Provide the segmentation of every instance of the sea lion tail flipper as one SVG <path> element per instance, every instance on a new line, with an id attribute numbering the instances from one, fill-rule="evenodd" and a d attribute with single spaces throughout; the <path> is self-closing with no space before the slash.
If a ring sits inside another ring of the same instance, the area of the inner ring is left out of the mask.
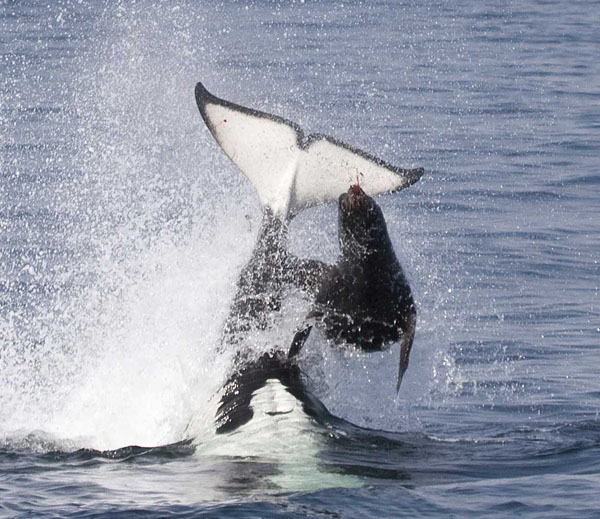
<path id="1" fill-rule="evenodd" d="M 396 392 L 398 393 L 403 377 L 403 376 L 407 369 L 409 361 L 409 357 L 413 342 L 416 328 L 416 312 L 413 308 L 407 320 L 403 335 L 400 351 L 400 355 L 398 376 L 396 388 Z"/>
<path id="2" fill-rule="evenodd" d="M 298 330 L 295 334 L 288 352 L 288 359 L 292 359 L 297 356 L 304 344 L 310 333 L 312 329 L 312 324 L 306 324 Z"/>
<path id="3" fill-rule="evenodd" d="M 416 182 L 423 174 L 422 168 L 408 170 L 394 166 L 370 154 L 323 135 L 306 135 L 298 125 L 281 117 L 241 106 L 212 95 L 202 84 L 198 83 L 195 90 L 196 101 L 200 112 L 211 133 L 226 154 L 244 174 L 256 188 L 262 204 L 283 220 L 289 219 L 303 209 L 313 205 L 334 201 L 359 179 L 362 188 L 370 195 L 400 190 Z"/>

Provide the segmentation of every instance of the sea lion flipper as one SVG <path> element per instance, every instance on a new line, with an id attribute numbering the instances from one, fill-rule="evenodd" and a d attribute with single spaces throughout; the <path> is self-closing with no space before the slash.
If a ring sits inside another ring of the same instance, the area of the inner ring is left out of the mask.
<path id="1" fill-rule="evenodd" d="M 297 356 L 309 335 L 312 329 L 312 324 L 307 323 L 297 331 L 294 336 L 292 343 L 288 352 L 288 359 L 292 359 Z"/>
<path id="2" fill-rule="evenodd" d="M 289 254 L 287 258 L 287 266 L 286 264 L 287 277 L 286 281 L 293 286 L 311 295 L 315 295 L 321 285 L 323 280 L 329 273 L 333 267 L 321 261 L 310 259 L 302 259 Z"/>
<path id="3" fill-rule="evenodd" d="M 416 312 L 413 308 L 407 319 L 400 350 L 398 378 L 396 388 L 396 392 L 398 393 L 403 377 L 403 376 L 407 369 L 409 361 L 409 357 L 413 342 L 416 328 Z"/>

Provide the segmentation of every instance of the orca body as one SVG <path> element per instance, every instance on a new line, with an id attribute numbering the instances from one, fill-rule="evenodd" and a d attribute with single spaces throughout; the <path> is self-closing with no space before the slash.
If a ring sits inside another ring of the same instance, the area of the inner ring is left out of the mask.
<path id="1" fill-rule="evenodd" d="M 307 389 L 300 370 L 296 362 L 288 358 L 287 354 L 281 351 L 266 353 L 256 360 L 247 362 L 231 375 L 225 385 L 216 417 L 217 434 L 229 433 L 248 423 L 254 417 L 256 412 L 261 412 L 272 417 L 288 415 L 298 409 L 308 417 L 321 423 L 331 420 L 331 416 L 323 404 Z M 256 393 L 269 384 L 277 384 L 289 393 L 289 398 L 279 398 L 260 409 L 252 403 Z"/>
<path id="2" fill-rule="evenodd" d="M 251 258 L 243 268 L 238 278 L 236 293 L 224 327 L 223 342 L 237 344 L 248 332 L 267 329 L 272 323 L 272 319 L 281 308 L 283 294 L 286 287 L 295 286 L 314 296 L 319 284 L 330 267 L 318 261 L 297 258 L 287 252 L 288 227 L 287 222 L 276 216 L 269 209 L 265 209 L 260 231 Z"/>
<path id="3" fill-rule="evenodd" d="M 264 209 L 262 226 L 251 258 L 242 270 L 237 283 L 237 289 L 224 329 L 223 344 L 239 344 L 248 332 L 269 328 L 281 306 L 284 290 L 291 285 L 299 288 L 315 300 L 306 324 L 294 335 L 288 353 L 278 350 L 253 360 L 243 351 L 238 352 L 235 371 L 225 385 L 217 416 L 217 432 L 231 432 L 249 421 L 253 415 L 252 399 L 270 381 L 276 380 L 297 401 L 308 416 L 316 419 L 328 416 L 327 410 L 307 389 L 295 359 L 314 325 L 324 326 L 328 337 L 338 343 L 350 344 L 367 351 L 381 349 L 402 337 L 398 387 L 406 368 L 415 330 L 416 312 L 409 286 L 394 253 L 381 210 L 370 196 L 398 191 L 415 183 L 423 175 L 423 168 L 405 169 L 390 164 L 368 153 L 324 135 L 306 135 L 298 125 L 280 117 L 241 106 L 216 97 L 199 82 L 196 87 L 196 101 L 205 123 L 220 146 L 256 188 Z M 293 257 L 287 250 L 288 221 L 301 210 L 310 206 L 336 200 L 339 204 L 339 229 L 340 257 L 336 265 Z M 361 186 L 352 186 L 359 176 Z"/>

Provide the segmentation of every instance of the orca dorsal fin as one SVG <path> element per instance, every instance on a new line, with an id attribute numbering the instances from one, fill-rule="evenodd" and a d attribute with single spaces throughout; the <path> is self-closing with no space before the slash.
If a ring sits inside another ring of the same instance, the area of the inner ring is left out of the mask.
<path id="1" fill-rule="evenodd" d="M 238 167 L 256 188 L 262 204 L 282 219 L 289 219 L 306 207 L 335 200 L 360 178 L 361 189 L 372 196 L 386 192 L 398 191 L 415 183 L 423 175 L 423 168 L 405 169 L 394 166 L 370 154 L 330 137 L 322 135 L 306 135 L 298 125 L 281 117 L 241 106 L 212 95 L 202 84 L 198 83 L 195 90 L 197 105 L 204 120 L 215 139 L 227 155 Z"/>

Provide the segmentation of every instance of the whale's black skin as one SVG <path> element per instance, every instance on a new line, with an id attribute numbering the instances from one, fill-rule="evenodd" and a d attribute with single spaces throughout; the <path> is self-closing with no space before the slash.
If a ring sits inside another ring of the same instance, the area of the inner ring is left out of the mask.
<path id="1" fill-rule="evenodd" d="M 295 286 L 314 297 L 323 278 L 331 271 L 332 267 L 319 261 L 296 258 L 287 252 L 288 225 L 278 217 L 273 215 L 269 210 L 265 209 L 259 235 L 250 260 L 243 268 L 238 278 L 236 293 L 225 326 L 222 342 L 237 344 L 246 332 L 268 328 L 274 316 L 280 309 L 284 289 L 288 286 Z"/>
<path id="2" fill-rule="evenodd" d="M 243 339 L 249 332 L 267 329 L 280 308 L 284 291 L 288 286 L 296 286 L 314 297 L 320 282 L 332 267 L 317 261 L 299 259 L 289 254 L 286 247 L 288 234 L 288 224 L 265 208 L 259 235 L 250 260 L 243 268 L 238 279 L 236 293 L 223 331 L 222 344 L 239 346 Z M 216 432 L 220 434 L 234 431 L 251 420 L 254 414 L 251 402 L 255 392 L 264 386 L 271 379 L 276 379 L 300 402 L 305 414 L 321 422 L 331 417 L 324 405 L 310 393 L 295 359 L 289 358 L 287 353 L 280 349 L 265 353 L 256 360 L 243 346 L 236 352 L 234 372 L 224 384 L 222 395 L 216 417 Z M 297 342 L 302 344 L 306 338 L 299 332 Z"/>
<path id="3" fill-rule="evenodd" d="M 287 255 L 285 245 L 287 234 L 287 224 L 280 219 L 272 215 L 269 211 L 265 211 L 259 235 L 250 260 L 243 268 L 238 278 L 236 293 L 224 329 L 223 342 L 232 343 L 237 343 L 244 333 L 257 329 L 263 329 L 267 328 L 274 313 L 280 309 L 282 292 L 285 285 Z"/>
<path id="4" fill-rule="evenodd" d="M 251 404 L 254 393 L 265 385 L 268 380 L 276 379 L 301 403 L 303 411 L 310 417 L 321 423 L 334 419 L 322 403 L 310 393 L 304 382 L 302 374 L 295 360 L 288 359 L 287 354 L 281 351 L 276 351 L 271 353 L 266 353 L 256 360 L 247 362 L 229 378 L 224 387 L 223 395 L 216 415 L 217 434 L 232 432 L 252 419 L 255 414 Z"/>

